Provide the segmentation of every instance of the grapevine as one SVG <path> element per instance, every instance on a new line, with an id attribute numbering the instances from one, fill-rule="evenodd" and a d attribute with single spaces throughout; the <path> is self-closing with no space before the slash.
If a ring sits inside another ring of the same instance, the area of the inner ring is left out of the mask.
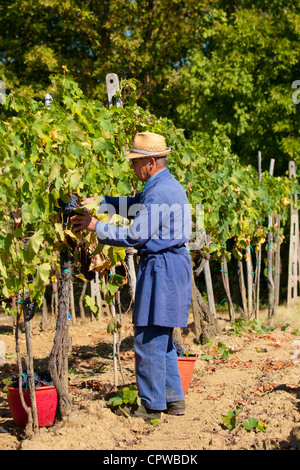
<path id="1" fill-rule="evenodd" d="M 100 101 L 87 99 L 70 76 L 52 76 L 51 92 L 55 98 L 48 109 L 44 104 L 16 92 L 11 93 L 0 109 L 1 119 L 0 132 L 0 283 L 2 306 L 6 312 L 19 318 L 23 312 L 26 321 L 32 319 L 35 309 L 41 306 L 53 264 L 59 265 L 62 258 L 68 263 L 61 273 L 61 281 L 69 281 L 76 276 L 91 280 L 97 271 L 107 281 L 101 284 L 110 303 L 123 282 L 118 274 L 108 277 L 107 272 L 121 264 L 125 258 L 125 249 L 100 246 L 95 233 L 74 233 L 69 224 L 70 215 L 79 210 L 86 210 L 79 204 L 88 197 L 98 195 L 99 199 L 87 208 L 96 215 L 102 194 L 127 196 L 142 189 L 141 184 L 136 182 L 124 156 L 136 133 L 145 130 L 163 134 L 172 150 L 169 166 L 170 170 L 187 191 L 195 225 L 197 221 L 196 205 L 203 205 L 203 223 L 211 244 L 203 249 L 218 260 L 229 260 L 232 255 L 239 259 L 244 256 L 244 250 L 251 245 L 257 251 L 265 242 L 268 229 L 267 219 L 270 214 L 280 214 L 283 226 L 288 219 L 290 202 L 293 195 L 299 191 L 298 182 L 284 176 L 275 178 L 265 172 L 259 184 L 256 171 L 252 166 L 243 167 L 231 150 L 229 141 L 215 137 L 212 141 L 206 138 L 187 140 L 182 129 L 176 129 L 170 120 L 156 117 L 136 105 L 133 100 L 124 108 L 112 107 L 108 109 Z M 230 238 L 235 240 L 234 250 L 230 250 L 227 243 Z M 195 263 L 200 252 L 194 250 L 191 255 Z"/>

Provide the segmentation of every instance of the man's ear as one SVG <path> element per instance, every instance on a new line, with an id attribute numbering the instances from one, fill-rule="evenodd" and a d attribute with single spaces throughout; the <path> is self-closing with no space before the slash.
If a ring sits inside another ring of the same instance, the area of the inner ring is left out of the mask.
<path id="1" fill-rule="evenodd" d="M 154 157 L 150 157 L 149 162 L 150 162 L 150 166 L 153 168 L 155 165 L 156 161 Z"/>

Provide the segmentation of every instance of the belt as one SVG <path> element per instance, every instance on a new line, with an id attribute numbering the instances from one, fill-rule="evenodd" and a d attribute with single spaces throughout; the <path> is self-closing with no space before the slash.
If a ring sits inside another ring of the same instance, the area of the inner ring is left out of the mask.
<path id="1" fill-rule="evenodd" d="M 138 256 L 142 257 L 150 255 L 155 255 L 162 254 L 168 252 L 175 253 L 175 254 L 179 252 L 182 248 L 186 248 L 186 245 L 184 244 L 178 247 L 171 247 L 155 252 L 137 252 Z"/>

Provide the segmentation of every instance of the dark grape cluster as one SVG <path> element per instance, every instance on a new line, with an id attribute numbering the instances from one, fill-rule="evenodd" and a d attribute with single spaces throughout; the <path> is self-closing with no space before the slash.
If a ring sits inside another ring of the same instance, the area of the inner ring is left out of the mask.
<path id="1" fill-rule="evenodd" d="M 25 321 L 29 321 L 34 317 L 35 311 L 37 304 L 35 301 L 31 301 L 31 300 L 28 296 L 23 302 L 23 309 L 24 319 Z"/>
<path id="2" fill-rule="evenodd" d="M 65 229 L 67 225 L 70 218 L 71 217 L 75 214 L 74 209 L 78 207 L 78 196 L 76 195 L 72 195 L 67 203 L 63 202 L 60 198 L 58 201 L 59 207 L 55 206 L 54 209 L 61 217 L 62 215 L 62 222 Z"/>
<path id="3" fill-rule="evenodd" d="M 66 227 L 70 218 L 76 214 L 74 211 L 74 209 L 78 207 L 78 198 L 76 195 L 72 195 L 67 204 L 63 204 L 62 211 L 63 209 L 63 223 L 64 227 Z"/>
<path id="4" fill-rule="evenodd" d="M 176 349 L 177 355 L 179 357 L 183 357 L 185 356 L 185 352 L 183 348 L 180 344 L 179 341 L 174 341 L 174 345 Z"/>
<path id="5" fill-rule="evenodd" d="M 41 372 L 36 372 L 34 373 L 35 387 L 42 386 L 48 386 L 53 385 L 53 384 L 50 373 L 46 371 L 39 371 Z"/>
<path id="6" fill-rule="evenodd" d="M 41 371 L 39 372 L 35 372 L 34 375 L 34 379 L 35 387 L 48 386 L 54 385 L 53 384 L 50 373 L 47 371 Z M 22 387 L 24 388 L 28 388 L 28 374 L 24 371 L 23 370 L 22 379 Z M 19 384 L 18 379 L 12 384 L 12 387 L 17 388 L 18 388 Z"/>

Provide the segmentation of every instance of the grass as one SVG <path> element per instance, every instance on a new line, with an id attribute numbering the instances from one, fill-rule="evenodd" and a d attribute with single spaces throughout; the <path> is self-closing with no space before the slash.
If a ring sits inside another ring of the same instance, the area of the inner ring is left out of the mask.
<path id="1" fill-rule="evenodd" d="M 288 324 L 292 329 L 300 331 L 300 299 L 299 302 L 295 302 L 295 303 L 288 307 L 285 305 L 281 305 L 277 307 L 274 317 L 273 317 L 269 323 L 268 316 L 268 308 L 263 308 L 260 310 L 258 319 L 262 325 L 268 325 L 276 327 L 283 326 Z M 221 312 L 217 311 L 218 319 L 229 323 L 229 316 L 228 312 Z M 238 312 L 236 312 L 236 316 L 239 316 Z M 251 317 L 252 321 L 255 317 Z"/>
<path id="2" fill-rule="evenodd" d="M 275 318 L 271 321 L 273 322 L 278 325 L 278 324 L 282 325 L 289 324 L 292 328 L 297 329 L 300 331 L 300 301 L 288 307 L 285 305 L 281 305 L 277 308 L 274 317 Z M 265 319 L 262 316 L 261 320 L 264 321 L 266 319 L 267 322 L 267 313 L 266 311 L 265 318 Z"/>

